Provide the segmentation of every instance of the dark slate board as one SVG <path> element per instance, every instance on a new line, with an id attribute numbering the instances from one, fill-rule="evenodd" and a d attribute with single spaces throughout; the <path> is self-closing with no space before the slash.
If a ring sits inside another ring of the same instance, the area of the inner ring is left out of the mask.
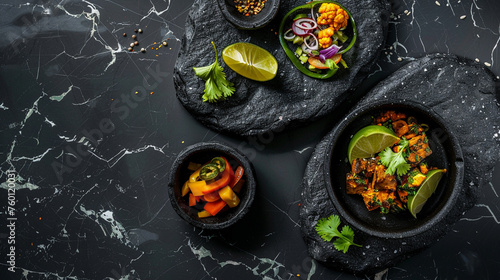
<path id="1" fill-rule="evenodd" d="M 398 70 L 371 90 L 357 106 L 362 106 L 381 99 L 405 99 L 423 103 L 434 110 L 446 120 L 459 140 L 464 157 L 465 173 L 462 191 L 454 209 L 439 226 L 413 237 L 396 239 L 385 239 L 364 234 L 354 227 L 356 242 L 365 247 L 349 249 L 347 254 L 336 251 L 331 243 L 322 241 L 313 228 L 319 219 L 338 212 L 330 201 L 325 187 L 322 156 L 326 151 L 328 141 L 332 136 L 331 132 L 318 144 L 308 164 L 304 175 L 300 216 L 302 234 L 312 257 L 325 264 L 339 270 L 344 270 L 359 274 L 373 274 L 385 268 L 390 267 L 429 246 L 449 231 L 455 222 L 474 205 L 482 188 L 491 181 L 494 166 L 500 155 L 500 112 L 496 97 L 495 79 L 489 70 L 474 62 L 451 55 L 439 54 L 431 54 L 410 63 Z"/>
<path id="2" fill-rule="evenodd" d="M 186 30 L 174 70 L 174 80 L 177 96 L 183 106 L 199 121 L 213 130 L 238 135 L 255 135 L 273 131 L 278 131 L 311 122 L 333 111 L 346 97 L 346 92 L 359 85 L 369 73 L 369 69 L 376 61 L 385 43 L 390 12 L 390 7 L 387 0 L 348 0 L 338 1 L 353 13 L 358 30 L 358 37 L 355 46 L 343 57 L 351 67 L 347 70 L 339 70 L 335 76 L 327 80 L 319 80 L 308 77 L 295 68 L 282 49 L 276 34 L 281 20 L 291 8 L 304 4 L 304 0 L 281 1 L 281 7 L 275 19 L 267 26 L 259 30 L 247 31 L 236 29 L 224 19 L 214 0 L 196 2 L 189 13 L 186 24 Z M 224 47 L 240 41 L 249 42 L 262 47 L 275 56 L 279 65 L 278 74 L 273 80 L 262 83 L 243 78 L 227 67 L 220 56 Z M 212 64 L 216 58 L 210 41 L 214 41 L 219 53 L 219 63 L 224 67 L 227 78 L 235 84 L 236 94 L 226 101 L 213 104 L 205 103 L 201 99 L 204 89 L 204 81 L 196 77 L 192 68 Z"/>

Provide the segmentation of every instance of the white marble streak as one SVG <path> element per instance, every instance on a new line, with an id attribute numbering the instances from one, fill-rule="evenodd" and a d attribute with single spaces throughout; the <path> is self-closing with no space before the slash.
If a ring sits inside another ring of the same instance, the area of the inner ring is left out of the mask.
<path id="1" fill-rule="evenodd" d="M 475 207 L 480 207 L 488 209 L 486 210 L 492 215 L 486 216 L 480 216 L 476 218 L 463 218 L 459 220 L 463 221 L 461 220 L 468 221 L 476 221 L 480 220 L 484 218 L 493 218 L 494 222 L 499 225 L 500 225 L 500 221 L 499 219 L 491 209 L 490 206 L 483 204 L 476 204 Z"/>
<path id="2" fill-rule="evenodd" d="M 141 22 L 145 19 L 150 17 L 150 15 L 154 14 L 158 16 L 159 17 L 169 10 L 170 6 L 170 0 L 168 0 L 168 4 L 166 8 L 164 10 L 158 11 L 157 11 L 156 7 L 152 1 L 149 1 L 152 7 L 150 9 L 146 15 L 141 18 Z"/>
<path id="3" fill-rule="evenodd" d="M 473 0 L 473 3 L 471 3 L 470 11 L 470 15 L 473 22 L 474 27 L 484 30 L 487 30 L 491 32 L 492 34 L 497 35 L 496 32 L 495 32 L 489 28 L 483 27 L 478 25 L 478 20 L 476 20 L 476 13 L 474 13 L 474 8 L 478 11 L 482 10 L 478 5 L 476 0 Z M 480 19 L 482 20 L 481 14 L 478 12 L 477 14 Z"/>
<path id="4" fill-rule="evenodd" d="M 307 279 L 307 280 L 311 280 L 312 276 L 316 273 L 316 263 L 314 259 L 312 259 L 311 264 L 311 268 L 308 274 Z"/>
<path id="5" fill-rule="evenodd" d="M 106 159 L 98 155 L 92 151 L 88 150 L 89 153 L 94 156 L 98 159 L 107 163 L 110 168 L 114 167 L 121 159 L 127 155 L 140 153 L 150 149 L 160 152 L 165 155 L 164 148 L 168 147 L 168 143 L 162 147 L 158 147 L 154 145 L 147 145 L 143 147 L 132 150 L 127 149 L 125 148 L 121 150 L 116 154 L 110 158 Z"/>
<path id="6" fill-rule="evenodd" d="M 70 92 L 72 91 L 73 87 L 73 85 L 70 85 L 67 90 L 67 91 L 64 92 L 59 95 L 50 96 L 49 99 L 52 100 L 59 102 Z"/>
<path id="7" fill-rule="evenodd" d="M 301 150 L 294 150 L 294 152 L 296 152 L 300 154 L 301 154 L 308 150 L 314 148 L 312 147 L 307 147 Z"/>
<path id="8" fill-rule="evenodd" d="M 296 226 L 294 227 L 300 227 L 300 225 L 294 220 L 292 218 L 289 214 L 282 209 L 280 208 L 269 199 L 266 197 L 264 197 L 266 201 L 267 201 L 282 213 Z"/>
<path id="9" fill-rule="evenodd" d="M 492 49 L 490 58 L 491 62 L 491 66 L 494 66 L 495 62 L 494 58 L 494 54 L 498 54 L 497 55 L 499 54 L 495 52 L 497 48 L 499 43 L 500 43 L 500 23 L 499 25 L 499 32 L 498 30 L 499 35 L 497 40 L 493 48 Z"/>
<path id="10" fill-rule="evenodd" d="M 18 175 L 16 179 L 16 181 L 14 189 L 17 191 L 22 189 L 35 190 L 40 188 L 39 186 L 32 183 L 31 183 L 29 179 L 27 181 L 23 178 Z M 0 188 L 7 189 L 9 189 L 7 182 L 3 182 L 0 184 Z"/>
<path id="11" fill-rule="evenodd" d="M 17 162 L 18 161 L 26 160 L 30 162 L 37 162 L 41 161 L 44 156 L 49 152 L 53 149 L 52 148 L 48 148 L 46 151 L 41 154 L 36 156 L 30 157 L 23 156 L 17 157 L 12 158 L 11 161 Z"/>
<path id="12" fill-rule="evenodd" d="M 80 52 L 81 54 L 87 43 L 92 39 L 99 43 L 110 53 L 111 59 L 106 66 L 103 72 L 106 72 L 110 66 L 116 62 L 116 54 L 124 51 L 121 45 L 117 42 L 118 47 L 116 49 L 110 46 L 110 44 L 105 41 L 99 33 L 100 13 L 95 4 L 87 1 L 82 1 L 88 4 L 87 7 L 90 8 L 90 12 L 83 11 L 82 13 L 78 14 L 73 14 L 68 11 L 63 5 L 59 4 L 56 7 L 64 12 L 69 16 L 75 18 L 79 18 L 83 16 L 86 19 L 91 22 L 92 28 L 91 28 L 89 36 L 86 41 L 82 46 Z M 73 58 L 77 58 L 76 56 L 72 56 L 63 51 L 63 53 Z M 98 52 L 94 56 L 100 55 Z"/>
<path id="13" fill-rule="evenodd" d="M 497 198 L 499 197 L 492 183 L 490 181 L 489 184 L 493 192 Z"/>

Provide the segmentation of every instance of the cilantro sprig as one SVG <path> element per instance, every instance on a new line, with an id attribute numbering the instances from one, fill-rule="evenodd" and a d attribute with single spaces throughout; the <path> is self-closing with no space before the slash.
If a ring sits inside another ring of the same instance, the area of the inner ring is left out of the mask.
<path id="1" fill-rule="evenodd" d="M 333 214 L 329 217 L 320 219 L 316 225 L 315 228 L 320 237 L 324 240 L 330 242 L 334 237 L 338 237 L 333 242 L 334 247 L 339 251 L 346 253 L 351 245 L 363 247 L 353 242 L 354 236 L 354 232 L 349 226 L 345 225 L 343 226 L 341 231 L 337 230 L 341 222 L 339 216 Z"/>
<path id="2" fill-rule="evenodd" d="M 196 75 L 205 81 L 205 86 L 204 93 L 202 97 L 204 102 L 215 102 L 226 99 L 228 97 L 232 96 L 235 90 L 232 83 L 227 80 L 225 75 L 224 70 L 218 63 L 218 54 L 214 42 L 211 42 L 214 48 L 216 57 L 214 63 L 210 65 L 202 67 L 192 67 Z"/>
<path id="3" fill-rule="evenodd" d="M 406 174 L 409 170 L 412 167 L 407 163 L 405 159 L 405 150 L 408 148 L 409 142 L 403 137 L 400 142 L 398 153 L 394 153 L 390 147 L 388 147 L 379 154 L 381 163 L 387 167 L 386 173 L 393 176 L 396 171 L 398 176 L 402 176 Z"/>

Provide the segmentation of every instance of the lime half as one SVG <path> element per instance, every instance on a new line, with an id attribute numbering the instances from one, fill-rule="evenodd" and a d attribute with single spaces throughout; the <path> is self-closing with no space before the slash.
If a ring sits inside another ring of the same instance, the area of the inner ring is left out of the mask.
<path id="1" fill-rule="evenodd" d="M 387 147 L 394 145 L 399 139 L 391 130 L 385 127 L 376 125 L 371 125 L 361 129 L 354 135 L 349 144 L 348 149 L 348 159 L 351 164 L 355 158 L 366 158 L 373 157 L 377 153 L 383 150 Z"/>
<path id="2" fill-rule="evenodd" d="M 222 55 L 223 59 L 227 66 L 237 73 L 247 78 L 258 81 L 267 81 L 272 79 L 277 75 L 278 63 L 274 56 L 266 50 L 260 47 L 250 43 L 239 42 L 228 46 L 223 50 Z"/>
<path id="3" fill-rule="evenodd" d="M 447 171 L 444 169 L 436 169 L 428 172 L 427 177 L 422 184 L 414 196 L 409 196 L 407 204 L 409 210 L 412 215 L 416 218 L 416 216 L 422 209 L 424 205 L 428 199 L 435 191 L 443 175 Z"/>

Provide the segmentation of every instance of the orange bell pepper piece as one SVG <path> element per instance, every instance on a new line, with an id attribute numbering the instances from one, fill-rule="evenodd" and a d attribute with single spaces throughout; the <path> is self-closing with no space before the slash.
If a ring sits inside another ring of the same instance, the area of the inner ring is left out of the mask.
<path id="1" fill-rule="evenodd" d="M 222 175 L 221 179 L 218 180 L 207 185 L 202 189 L 202 193 L 205 194 L 207 194 L 218 190 L 228 185 L 230 181 L 230 174 L 227 168 L 226 168 L 222 174 Z"/>
<path id="2" fill-rule="evenodd" d="M 208 193 L 203 196 L 204 199 L 208 202 L 213 202 L 218 200 L 222 197 L 220 197 L 218 192 L 217 191 L 213 191 L 215 192 Z"/>
<path id="3" fill-rule="evenodd" d="M 191 193 L 189 195 L 189 206 L 195 206 L 196 204 L 196 200 L 195 196 Z"/>
<path id="4" fill-rule="evenodd" d="M 204 209 L 208 212 L 213 216 L 214 216 L 222 210 L 227 204 L 226 202 L 221 199 L 222 200 L 220 200 L 213 202 L 207 202 L 204 207 Z"/>

